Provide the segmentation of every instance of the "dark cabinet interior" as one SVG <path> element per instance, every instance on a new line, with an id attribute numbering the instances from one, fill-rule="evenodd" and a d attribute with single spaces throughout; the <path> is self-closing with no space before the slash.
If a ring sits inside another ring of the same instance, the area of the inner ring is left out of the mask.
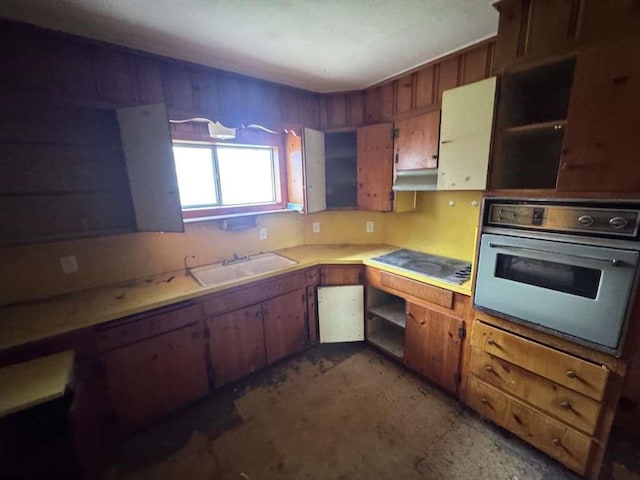
<path id="1" fill-rule="evenodd" d="M 4 206 L 0 213 L 0 242 L 7 243 L 44 238 L 56 238 L 130 231 L 135 230 L 135 221 L 125 162 L 115 110 L 62 106 L 32 105 L 19 107 L 3 106 L 0 124 L 0 197 Z"/>
<path id="2" fill-rule="evenodd" d="M 357 131 L 348 131 L 350 132 L 325 133 L 325 159 L 326 181 L 326 200 L 328 209 L 351 208 L 357 208 Z"/>
<path id="3" fill-rule="evenodd" d="M 575 66 L 575 57 L 525 70 L 505 74 L 501 82 L 496 134 L 496 142 L 491 179 L 491 188 L 496 189 L 554 189 L 556 184 Z"/>

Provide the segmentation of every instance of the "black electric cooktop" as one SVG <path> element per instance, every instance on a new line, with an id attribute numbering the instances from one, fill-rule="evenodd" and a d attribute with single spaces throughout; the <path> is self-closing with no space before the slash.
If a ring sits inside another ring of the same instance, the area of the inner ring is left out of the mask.
<path id="1" fill-rule="evenodd" d="M 406 249 L 402 249 L 371 259 L 381 263 L 410 271 L 446 282 L 459 285 L 468 280 L 471 274 L 471 262 L 435 255 L 420 252 Z"/>

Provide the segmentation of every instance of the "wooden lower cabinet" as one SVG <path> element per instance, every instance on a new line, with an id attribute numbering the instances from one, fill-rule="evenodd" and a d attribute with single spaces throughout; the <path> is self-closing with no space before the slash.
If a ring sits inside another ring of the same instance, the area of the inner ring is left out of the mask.
<path id="1" fill-rule="evenodd" d="M 307 322 L 309 334 L 309 342 L 313 344 L 319 340 L 319 335 L 318 314 L 317 303 L 316 286 L 309 286 L 306 288 L 307 300 Z"/>
<path id="2" fill-rule="evenodd" d="M 408 367 L 437 384 L 449 392 L 455 394 L 459 383 L 461 347 L 464 328 L 464 321 L 407 301 L 406 306 L 406 319 L 404 361 Z"/>
<path id="3" fill-rule="evenodd" d="M 266 364 L 265 343 L 261 303 L 214 317 L 206 320 L 209 340 L 209 351 L 212 369 L 214 387 L 218 387 L 241 378 L 263 368 Z"/>
<path id="4" fill-rule="evenodd" d="M 469 405 L 483 415 L 512 432 L 524 440 L 581 474 L 585 474 L 593 442 L 591 438 L 542 413 L 523 402 L 471 376 L 469 380 Z"/>
<path id="5" fill-rule="evenodd" d="M 206 322 L 208 328 L 209 352 L 213 377 L 213 386 L 218 387 L 240 379 L 306 347 L 309 342 L 309 333 L 307 327 L 307 297 L 305 288 L 301 288 L 260 303 L 208 318 Z"/>
<path id="6" fill-rule="evenodd" d="M 341 285 L 352 285 L 363 284 L 363 265 L 329 265 L 321 267 L 320 272 L 320 283 L 322 286 Z"/>
<path id="7" fill-rule="evenodd" d="M 308 344 L 309 336 L 307 329 L 307 306 L 305 289 L 299 289 L 267 301 L 262 304 L 264 327 L 264 336 L 267 364 L 271 364 L 284 357 L 301 350 Z"/>
<path id="8" fill-rule="evenodd" d="M 205 346 L 202 323 L 198 323 L 180 329 L 103 353 L 100 358 L 104 368 L 109 399 L 120 431 L 127 432 L 150 423 L 206 394 L 209 390 L 205 357 Z"/>

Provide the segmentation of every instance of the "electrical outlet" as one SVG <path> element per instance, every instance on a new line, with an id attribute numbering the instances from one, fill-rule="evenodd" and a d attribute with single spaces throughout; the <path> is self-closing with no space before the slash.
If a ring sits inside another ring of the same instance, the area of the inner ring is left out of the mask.
<path id="1" fill-rule="evenodd" d="M 259 236 L 260 240 L 266 240 L 268 235 L 267 234 L 267 228 L 265 227 L 261 227 L 259 230 Z"/>
<path id="2" fill-rule="evenodd" d="M 369 233 L 373 233 L 374 231 L 374 222 L 372 221 L 367 221 L 366 224 L 366 232 Z"/>
<path id="3" fill-rule="evenodd" d="M 313 222 L 312 225 L 312 229 L 313 233 L 319 233 L 320 231 L 320 222 Z"/>
<path id="4" fill-rule="evenodd" d="M 61 266 L 63 274 L 69 274 L 78 272 L 79 268 L 78 267 L 77 260 L 75 255 L 60 257 L 59 259 Z"/>

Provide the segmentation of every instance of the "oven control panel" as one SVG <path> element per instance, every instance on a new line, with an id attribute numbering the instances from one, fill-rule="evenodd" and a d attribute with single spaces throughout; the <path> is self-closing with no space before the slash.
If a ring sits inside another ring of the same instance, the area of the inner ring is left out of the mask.
<path id="1" fill-rule="evenodd" d="M 638 229 L 640 225 L 640 209 L 630 209 L 547 204 L 530 204 L 490 203 L 489 210 L 484 224 L 495 226 L 516 227 L 534 229 L 539 229 L 556 232 L 567 232 L 604 234 L 616 237 L 635 237 L 638 233 Z"/>

